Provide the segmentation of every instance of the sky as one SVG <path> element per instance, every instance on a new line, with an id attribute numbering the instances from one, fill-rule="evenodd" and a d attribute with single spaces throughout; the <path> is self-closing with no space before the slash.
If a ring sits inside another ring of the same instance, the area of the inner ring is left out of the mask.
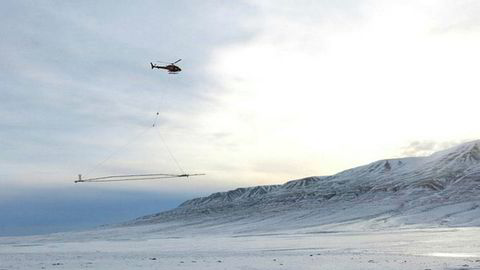
<path id="1" fill-rule="evenodd" d="M 0 235 L 48 232 L 116 222 L 174 207 L 184 200 L 238 187 L 283 183 L 289 180 L 315 175 L 328 175 L 380 159 L 424 155 L 463 142 L 480 138 L 477 122 L 479 93 L 478 66 L 480 62 L 480 2 L 471 0 L 435 0 L 252 1 L 7 1 L 0 4 Z M 183 172 L 207 174 L 196 178 L 108 184 L 72 184 L 79 174 L 88 177 L 122 174 Z M 183 72 L 173 75 L 148 67 L 151 61 L 177 61 Z"/>

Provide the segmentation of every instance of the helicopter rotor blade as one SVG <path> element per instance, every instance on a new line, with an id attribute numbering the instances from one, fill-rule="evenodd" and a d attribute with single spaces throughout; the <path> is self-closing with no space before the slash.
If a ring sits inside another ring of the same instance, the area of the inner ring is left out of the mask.
<path id="1" fill-rule="evenodd" d="M 178 59 L 178 60 L 172 63 L 173 64 L 175 64 L 181 61 L 183 59 Z"/>

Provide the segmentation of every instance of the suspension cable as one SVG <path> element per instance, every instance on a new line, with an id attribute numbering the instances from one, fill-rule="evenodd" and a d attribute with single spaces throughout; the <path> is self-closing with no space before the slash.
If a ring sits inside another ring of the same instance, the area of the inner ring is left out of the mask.
<path id="1" fill-rule="evenodd" d="M 98 163 L 90 169 L 87 173 L 88 175 L 100 166 L 105 163 L 127 147 L 143 135 L 150 129 L 154 129 L 159 137 L 165 149 L 172 160 L 176 165 L 180 173 L 178 174 L 166 174 L 162 173 L 142 174 L 111 175 L 107 176 L 98 177 L 83 179 L 80 173 L 78 177 L 78 180 L 74 181 L 75 183 L 86 182 L 108 182 L 127 181 L 150 180 L 172 178 L 177 178 L 206 175 L 204 174 L 189 174 L 185 172 L 185 171 L 173 154 L 159 130 L 156 125 L 159 117 L 159 112 L 157 112 L 152 125 L 153 126 L 147 127 L 134 136 L 118 149 L 114 151 L 106 158 Z"/>
<path id="2" fill-rule="evenodd" d="M 159 131 L 160 130 L 156 129 L 157 133 L 161 140 L 163 144 L 169 155 L 176 165 L 179 170 L 182 174 L 185 174 L 185 172 L 175 157 L 170 150 L 163 137 Z"/>
<path id="3" fill-rule="evenodd" d="M 89 174 L 99 167 L 122 151 L 139 138 L 151 128 L 149 127 L 147 127 L 141 131 L 134 136 L 129 139 L 126 143 L 116 150 L 112 151 L 109 156 L 108 156 L 103 160 L 99 162 L 95 165 L 88 171 L 87 170 L 87 174 Z"/>

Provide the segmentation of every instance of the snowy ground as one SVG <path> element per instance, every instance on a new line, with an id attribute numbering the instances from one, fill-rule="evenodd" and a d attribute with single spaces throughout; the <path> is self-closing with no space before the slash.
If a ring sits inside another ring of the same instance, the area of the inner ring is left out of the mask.
<path id="1" fill-rule="evenodd" d="M 0 238 L 0 269 L 383 269 L 480 269 L 480 228 L 412 229 L 408 230 L 365 232 L 339 232 L 311 231 L 307 233 L 287 232 L 273 234 L 229 235 L 208 234 L 184 237 L 176 235 L 164 235 L 153 230 L 146 232 L 145 227 L 120 228 L 77 233 L 71 233 L 15 238 Z"/>

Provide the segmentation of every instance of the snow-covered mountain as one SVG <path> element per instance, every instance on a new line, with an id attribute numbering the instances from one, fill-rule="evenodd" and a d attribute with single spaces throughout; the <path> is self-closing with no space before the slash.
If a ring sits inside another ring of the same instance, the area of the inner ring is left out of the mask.
<path id="1" fill-rule="evenodd" d="M 382 160 L 344 171 L 331 176 L 309 177 L 288 182 L 282 185 L 256 186 L 211 194 L 210 196 L 193 199 L 185 202 L 175 209 L 160 213 L 139 218 L 126 225 L 164 224 L 166 229 L 180 230 L 184 227 L 195 227 L 197 231 L 219 229 L 239 232 L 283 230 L 305 228 L 327 229 L 340 228 L 370 229 L 401 226 L 480 226 L 480 139 L 435 153 L 426 157 L 413 157 Z"/>

